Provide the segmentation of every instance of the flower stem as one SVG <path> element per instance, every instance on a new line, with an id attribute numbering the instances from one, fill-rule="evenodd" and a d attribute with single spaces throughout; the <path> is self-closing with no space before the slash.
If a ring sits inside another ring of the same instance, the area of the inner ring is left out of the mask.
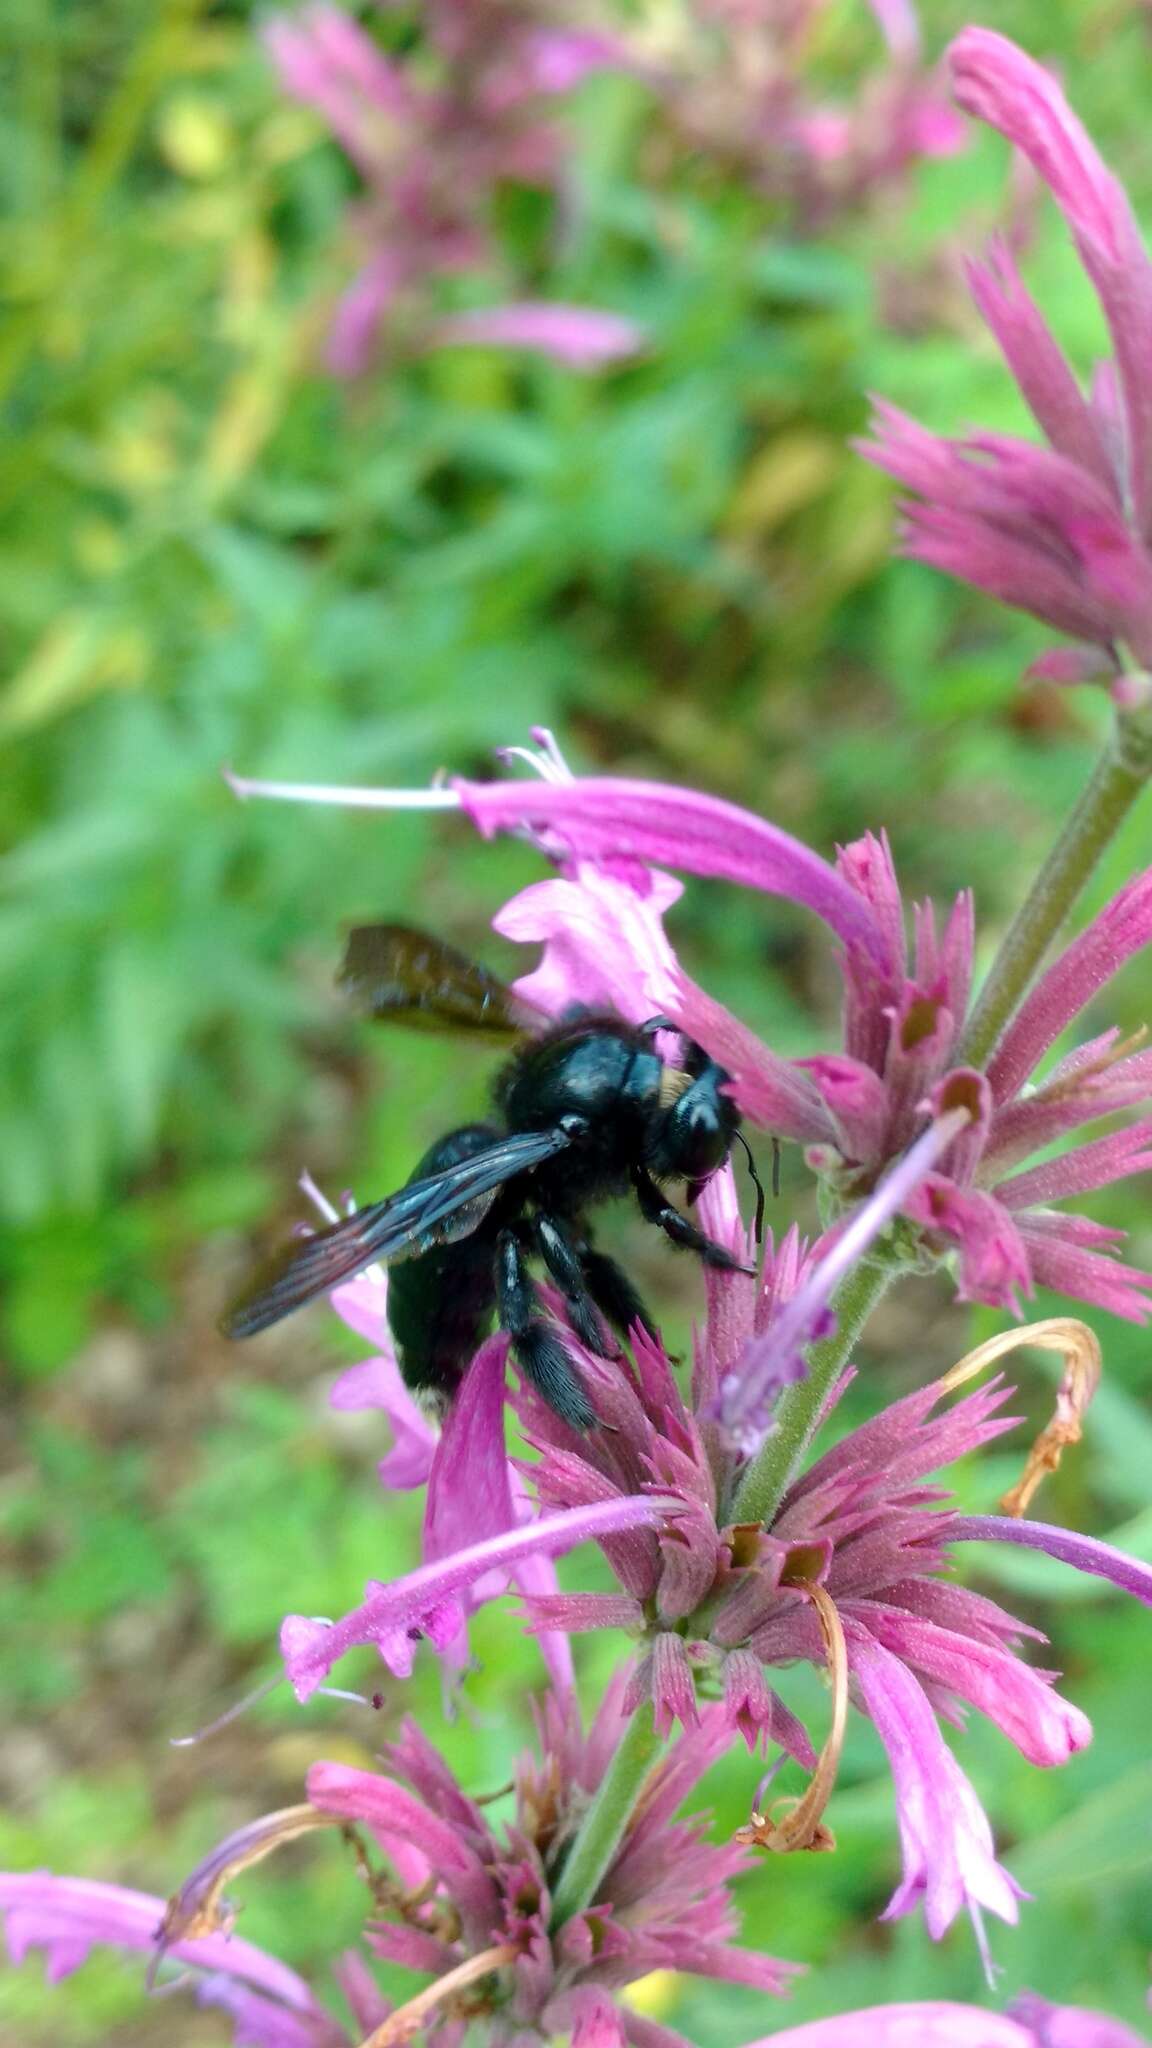
<path id="1" fill-rule="evenodd" d="M 575 1836 L 553 1894 L 552 1933 L 589 1905 L 618 1847 L 662 1741 L 655 1732 L 653 1704 L 646 1700 L 637 1710 L 624 1733 Z"/>
<path id="2" fill-rule="evenodd" d="M 894 1265 L 860 1264 L 846 1277 L 831 1304 L 838 1323 L 833 1335 L 810 1348 L 806 1377 L 786 1387 L 776 1409 L 775 1426 L 745 1473 L 735 1494 L 732 1521 L 770 1523 L 810 1442 L 826 1400 L 870 1314 L 898 1269 Z"/>
<path id="3" fill-rule="evenodd" d="M 969 1065 L 983 1068 L 1052 941 L 1103 852 L 1120 827 L 1152 774 L 1152 730 L 1146 713 L 1119 714 L 1095 770 L 1004 937 L 974 1009 L 959 1055 Z"/>

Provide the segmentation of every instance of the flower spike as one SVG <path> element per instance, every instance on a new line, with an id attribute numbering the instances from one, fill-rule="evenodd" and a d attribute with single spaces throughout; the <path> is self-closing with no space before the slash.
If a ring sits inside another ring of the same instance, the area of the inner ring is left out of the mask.
<path id="1" fill-rule="evenodd" d="M 955 97 L 962 110 L 1000 131 L 1030 162 L 1061 208 L 1108 325 L 1115 356 L 1085 394 L 1001 238 L 967 272 L 972 295 L 1048 444 L 976 432 L 956 441 L 935 435 L 880 400 L 875 405 L 873 438 L 860 451 L 913 494 L 901 506 L 901 551 L 1047 622 L 1074 643 L 1042 654 L 1031 671 L 1059 682 L 1104 680 L 1122 704 L 1132 700 L 1130 674 L 1152 667 L 1152 395 L 1146 370 L 1152 343 L 1152 265 L 1126 194 L 1103 162 L 1055 78 L 1007 37 L 987 28 L 969 27 L 949 47 L 948 65 Z"/>
<path id="2" fill-rule="evenodd" d="M 1126 441 L 1135 506 L 1145 537 L 1150 537 L 1149 515 L 1152 510 L 1152 401 L 1145 368 L 1152 339 L 1152 266 L 1124 188 L 1108 170 L 1054 78 L 1008 38 L 988 29 L 968 28 L 951 45 L 948 58 L 954 93 L 961 108 L 997 129 L 1027 156 L 1064 213 L 1083 264 L 1096 288 L 1112 334 L 1126 413 Z"/>

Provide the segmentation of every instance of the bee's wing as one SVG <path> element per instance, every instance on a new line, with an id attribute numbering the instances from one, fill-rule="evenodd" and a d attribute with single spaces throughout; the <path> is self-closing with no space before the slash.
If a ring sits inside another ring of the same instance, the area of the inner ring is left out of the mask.
<path id="1" fill-rule="evenodd" d="M 506 1037 L 539 1027 L 545 1019 L 484 968 L 433 935 L 402 924 L 385 923 L 356 927 L 350 934 L 337 980 L 359 1009 L 376 1018 L 389 1019 L 425 1029 L 459 1029 Z"/>
<path id="2" fill-rule="evenodd" d="M 223 1333 L 236 1339 L 254 1335 L 373 1264 L 395 1262 L 471 1235 L 478 1226 L 504 1183 L 561 1152 L 572 1140 L 560 1129 L 515 1133 L 499 1138 L 486 1150 L 406 1186 L 387 1199 L 371 1205 L 293 1245 L 254 1289 L 240 1299 L 222 1320 Z"/>

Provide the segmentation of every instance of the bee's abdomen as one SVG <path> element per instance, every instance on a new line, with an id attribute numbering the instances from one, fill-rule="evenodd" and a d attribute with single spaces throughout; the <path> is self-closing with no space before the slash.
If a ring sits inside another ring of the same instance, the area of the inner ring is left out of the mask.
<path id="1" fill-rule="evenodd" d="M 471 1236 L 395 1264 L 389 1272 L 388 1319 L 405 1385 L 437 1407 L 446 1408 L 472 1356 L 490 1328 L 495 1305 L 495 1242 L 497 1226 L 486 1217 Z M 422 1179 L 487 1149 L 501 1136 L 498 1128 L 475 1123 L 438 1139 L 416 1166 L 410 1180 Z"/>

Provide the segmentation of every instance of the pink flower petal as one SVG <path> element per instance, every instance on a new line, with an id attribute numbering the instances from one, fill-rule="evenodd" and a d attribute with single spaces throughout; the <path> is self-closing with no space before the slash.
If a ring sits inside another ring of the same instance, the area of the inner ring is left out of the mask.
<path id="1" fill-rule="evenodd" d="M 469 817 L 485 837 L 526 825 L 534 828 L 562 859 L 588 860 L 603 866 L 621 860 L 720 877 L 798 902 L 818 914 L 842 939 L 868 953 L 879 951 L 879 938 L 873 919 L 860 899 L 819 856 L 771 823 L 724 801 L 670 785 L 606 777 L 571 781 L 507 781 L 479 784 L 456 779 L 451 786 Z"/>
<path id="2" fill-rule="evenodd" d="M 933 1174 L 911 1193 L 903 1205 L 904 1213 L 931 1233 L 957 1245 L 960 1255 L 959 1298 L 1007 1308 L 1020 1315 L 1019 1294 L 1030 1298 L 1034 1291 L 1033 1273 L 1025 1243 L 1015 1220 L 992 1196 L 976 1188 L 959 1188 L 942 1176 Z"/>
<path id="3" fill-rule="evenodd" d="M 460 1829 L 435 1815 L 426 1803 L 379 1772 L 337 1762 L 319 1761 L 310 1767 L 307 1779 L 307 1800 L 320 1811 L 410 1841 L 428 1860 L 431 1868 L 457 1880 L 462 1877 L 479 1880 L 484 1876 L 483 1863 Z"/>
<path id="4" fill-rule="evenodd" d="M 404 272 L 393 251 L 386 249 L 374 254 L 338 301 L 324 348 L 324 359 L 327 367 L 337 377 L 353 379 L 363 376 L 375 361 L 384 326 L 404 283 Z"/>
<path id="5" fill-rule="evenodd" d="M 501 1536 L 518 1525 L 512 1498 L 504 1431 L 504 1378 L 509 1339 L 499 1333 L 486 1341 L 473 1359 L 450 1405 L 432 1463 L 424 1517 L 423 1554 L 427 1565 L 449 1557 L 471 1545 Z"/>
<path id="6" fill-rule="evenodd" d="M 8 1948 L 16 1965 L 34 1948 L 46 1949 L 49 1980 L 55 1982 L 80 1966 L 94 1946 L 107 1945 L 153 1955 L 167 1905 L 163 1899 L 113 1884 L 34 1872 L 23 1874 L 0 1873 L 0 1910 L 6 1915 Z M 204 2002 L 224 2004 L 243 2018 L 243 1995 L 265 1994 L 275 2007 L 258 1998 L 255 2006 L 264 2020 L 275 2010 L 285 2044 L 310 2044 L 310 2048 L 342 2048 L 348 2037 L 318 2005 L 305 1981 L 286 1965 L 236 1935 L 220 1933 L 171 1943 L 165 1954 L 172 1960 L 212 1973 L 210 1980 L 196 1984 L 197 1993 Z M 297 2032 L 290 2031 L 295 2020 L 301 2022 Z"/>
<path id="7" fill-rule="evenodd" d="M 685 1728 L 695 1726 L 699 1720 L 694 1679 L 682 1636 L 661 1630 L 653 1640 L 650 1681 L 657 1733 L 667 1734 L 678 1719 Z"/>
<path id="8" fill-rule="evenodd" d="M 561 94 L 571 91 L 591 75 L 604 70 L 633 71 L 637 69 L 636 55 L 622 38 L 599 31 L 542 27 L 529 35 L 526 52 L 533 90 Z"/>
<path id="9" fill-rule="evenodd" d="M 591 372 L 635 355 L 644 349 L 648 341 L 643 327 L 628 318 L 599 309 L 554 303 L 522 302 L 464 312 L 440 320 L 433 333 L 438 343 L 520 348 L 545 355 L 576 371 Z"/>
<path id="10" fill-rule="evenodd" d="M 902 1613 L 877 1601 L 853 1602 L 853 1613 L 863 1618 L 870 1633 L 918 1675 L 968 1701 L 1001 1729 L 1031 1763 L 1043 1768 L 1061 1765 L 1091 1742 L 1092 1730 L 1086 1715 L 1051 1690 L 1044 1678 L 1002 1647 L 959 1636 L 925 1616 Z"/>
<path id="11" fill-rule="evenodd" d="M 381 1483 L 390 1489 L 407 1490 L 427 1484 L 438 1435 L 405 1386 L 393 1356 L 378 1355 L 354 1365 L 341 1374 L 330 1391 L 329 1400 L 334 1409 L 355 1411 L 378 1407 L 386 1414 L 395 1438 L 394 1447 L 377 1465 Z"/>
<path id="12" fill-rule="evenodd" d="M 574 1003 L 610 1007 L 636 1025 L 664 1012 L 679 987 L 677 960 L 663 929 L 663 916 L 683 893 L 683 884 L 653 868 L 641 871 L 632 879 L 624 879 L 590 862 L 579 862 L 571 876 L 532 883 L 505 905 L 493 920 L 493 929 L 517 943 L 541 943 L 546 948 L 540 966 L 514 983 L 517 995 L 551 1017 Z"/>
<path id="13" fill-rule="evenodd" d="M 1050 1525 L 1007 1516 L 959 1516 L 949 1519 L 949 1541 L 991 1541 L 1012 1543 L 1035 1549 L 1083 1571 L 1105 1579 L 1152 1607 L 1152 1568 L 1102 1540 Z"/>
<path id="14" fill-rule="evenodd" d="M 1066 1196 L 1091 1191 L 1113 1182 L 1152 1169 L 1152 1120 L 1144 1120 L 1123 1130 L 1085 1144 L 1042 1165 L 998 1183 L 995 1190 L 996 1199 L 1011 1209 L 1049 1204 Z"/>
<path id="15" fill-rule="evenodd" d="M 1117 1259 L 1090 1248 L 1089 1238 L 1102 1243 L 1117 1242 L 1125 1233 L 1108 1230 L 1073 1212 L 1035 1209 L 1018 1213 L 1017 1223 L 1035 1282 L 1141 1325 L 1152 1315 L 1152 1273 L 1119 1263 Z"/>
<path id="16" fill-rule="evenodd" d="M 1118 484 L 1105 442 L 1068 362 L 1021 278 L 1009 242 L 998 236 L 988 246 L 983 260 L 966 265 L 967 282 L 978 308 L 996 338 L 1031 411 L 1053 448 L 1092 474 L 1115 499 L 1119 497 Z"/>
<path id="17" fill-rule="evenodd" d="M 1133 497 L 1141 530 L 1147 535 L 1152 484 L 1152 395 L 1146 370 L 1152 345 L 1152 269 L 1132 209 L 1121 184 L 1108 170 L 1054 78 L 1009 39 L 985 28 L 965 28 L 947 53 L 956 100 L 966 111 L 991 124 L 1022 150 L 1051 189 L 1072 230 L 1080 256 L 1098 292 L 1112 334 L 1123 393 Z"/>
<path id="18" fill-rule="evenodd" d="M 1146 2040 L 1104 2014 L 1076 2007 L 1054 2005 L 1033 1993 L 1027 1991 L 1014 2000 L 1009 2008 L 1009 2015 L 1028 2030 L 1037 2048 L 1147 2048 Z"/>
<path id="19" fill-rule="evenodd" d="M 324 1680 L 333 1663 L 356 1646 L 394 1647 L 397 1637 L 414 1630 L 426 1632 L 441 1646 L 456 1634 L 461 1619 L 456 1599 L 492 1571 L 515 1568 L 526 1556 L 560 1554 L 584 1540 L 657 1524 L 664 1510 L 661 1501 L 643 1496 L 618 1496 L 613 1499 L 543 1517 L 528 1526 L 474 1544 L 451 1557 L 423 1567 L 391 1583 L 369 1582 L 365 1602 L 335 1623 L 295 1615 L 287 1617 L 281 1631 L 281 1648 L 288 1675 L 299 1700 L 307 1699 Z"/>
<path id="20" fill-rule="evenodd" d="M 781 2031 L 748 2044 L 746 2048 L 1038 2048 L 1034 2034 L 1012 2020 L 973 2006 L 939 2002 L 924 2002 L 881 2006 L 850 2012 Z"/>
<path id="21" fill-rule="evenodd" d="M 1110 901 L 1087 928 L 1061 954 L 1028 995 L 1008 1027 L 989 1064 L 988 1075 L 998 1101 L 1003 1102 L 1015 1095 L 1072 1019 L 1078 1015 L 1129 959 L 1152 942 L 1152 867 L 1130 880 Z"/>
<path id="22" fill-rule="evenodd" d="M 855 1623 L 845 1622 L 850 1667 L 889 1756 L 895 1783 L 904 1865 L 903 1877 L 882 1918 L 896 1918 L 922 1903 L 928 1932 L 938 1940 L 961 1910 L 990 1910 L 1012 1925 L 1017 1921 L 1020 1889 L 995 1858 L 990 1825 L 972 1787 L 945 1744 L 924 1691 L 899 1659 L 878 1645 Z"/>

